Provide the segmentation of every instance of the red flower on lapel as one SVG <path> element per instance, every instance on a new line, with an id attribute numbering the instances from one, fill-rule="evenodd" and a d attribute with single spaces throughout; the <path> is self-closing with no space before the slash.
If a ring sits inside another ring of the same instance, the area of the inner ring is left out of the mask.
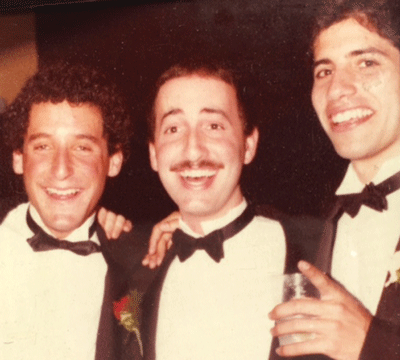
<path id="1" fill-rule="evenodd" d="M 119 322 L 130 332 L 135 333 L 140 347 L 141 354 L 143 355 L 143 349 L 141 337 L 140 332 L 140 307 L 142 296 L 139 292 L 135 289 L 125 296 L 118 301 L 113 302 L 113 311 L 114 315 Z"/>
<path id="2" fill-rule="evenodd" d="M 113 302 L 113 310 L 114 314 L 117 319 L 117 320 L 121 321 L 121 313 L 124 312 L 129 311 L 128 307 L 130 302 L 129 295 L 126 296 L 121 299 L 121 300 Z"/>

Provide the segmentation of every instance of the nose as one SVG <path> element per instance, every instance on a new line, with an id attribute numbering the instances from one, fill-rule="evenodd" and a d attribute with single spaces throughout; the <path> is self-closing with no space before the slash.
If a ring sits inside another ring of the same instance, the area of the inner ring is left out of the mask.
<path id="1" fill-rule="evenodd" d="M 337 100 L 350 95 L 354 94 L 356 91 L 356 82 L 354 78 L 354 74 L 352 72 L 345 69 L 337 69 L 332 75 L 328 90 L 328 96 L 330 100 Z"/>
<path id="2" fill-rule="evenodd" d="M 68 151 L 64 149 L 59 149 L 54 155 L 52 163 L 52 172 L 56 179 L 61 180 L 68 178 L 72 173 L 73 171 L 73 165 Z"/>
<path id="3" fill-rule="evenodd" d="M 207 149 L 204 137 L 198 129 L 194 129 L 188 133 L 186 140 L 185 146 L 185 150 L 186 158 L 191 161 L 194 162 L 198 161 L 203 158 L 207 151 Z"/>

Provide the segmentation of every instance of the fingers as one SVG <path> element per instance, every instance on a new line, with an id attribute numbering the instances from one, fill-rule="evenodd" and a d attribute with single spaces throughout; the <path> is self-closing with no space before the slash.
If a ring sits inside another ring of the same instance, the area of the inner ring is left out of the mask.
<path id="1" fill-rule="evenodd" d="M 112 239 L 116 239 L 120 236 L 123 231 L 127 231 L 125 229 L 125 225 L 127 221 L 124 216 L 120 215 L 118 215 L 114 217 L 110 216 L 113 219 L 114 223 L 110 226 L 112 226 L 111 231 L 111 237 Z M 132 223 L 130 226 L 126 226 L 131 229 L 132 227 Z"/>
<path id="2" fill-rule="evenodd" d="M 332 298 L 333 293 L 337 294 L 337 291 L 341 291 L 340 286 L 327 275 L 316 267 L 309 263 L 302 260 L 298 262 L 298 267 L 302 274 L 306 276 L 311 282 L 319 291 L 322 299 L 328 299 Z"/>
<path id="3" fill-rule="evenodd" d="M 365 332 L 361 331 L 355 324 L 346 324 L 341 321 L 312 318 L 299 318 L 281 322 L 274 327 L 270 332 L 275 336 L 282 336 L 293 335 L 293 338 L 300 342 L 281 346 L 277 349 L 277 353 L 281 356 L 298 356 L 310 354 L 323 354 L 337 360 L 354 360 L 358 359 L 365 339 Z"/>
<path id="4" fill-rule="evenodd" d="M 322 319 L 318 317 L 297 315 L 290 318 L 283 319 L 275 324 L 275 325 L 271 330 L 271 334 L 274 336 L 279 336 L 297 333 L 308 333 L 321 334 L 330 333 L 338 330 L 336 321 L 333 319 Z"/>
<path id="5" fill-rule="evenodd" d="M 281 336 L 291 334 L 316 334 L 315 339 L 296 344 L 281 346 L 276 352 L 281 356 L 297 356 L 309 354 L 324 354 L 334 359 L 340 360 L 345 359 L 358 359 L 368 330 L 372 319 L 371 313 L 353 296 L 343 287 L 315 267 L 301 260 L 298 265 L 300 271 L 321 291 L 321 299 L 307 298 L 294 299 L 276 306 L 270 313 L 270 318 L 276 321 L 275 327 L 270 332 L 275 336 Z"/>
<path id="6" fill-rule="evenodd" d="M 123 231 L 128 232 L 132 230 L 133 224 L 122 215 L 117 215 L 113 212 L 109 211 L 102 207 L 98 212 L 97 216 L 99 224 L 101 225 L 105 232 L 106 236 L 109 240 L 115 240 L 120 236 Z"/>
<path id="7" fill-rule="evenodd" d="M 117 216 L 113 213 L 108 211 L 104 208 L 102 207 L 98 212 L 98 216 L 97 214 L 99 224 L 101 225 L 105 233 L 107 238 L 110 240 L 112 237 L 112 224 L 113 224 L 116 217 Z"/>
<path id="8" fill-rule="evenodd" d="M 336 303 L 328 301 L 323 302 L 319 299 L 307 298 L 302 298 L 300 299 L 293 299 L 287 302 L 282 303 L 278 305 L 270 312 L 269 316 L 272 320 L 279 321 L 286 318 L 290 318 L 299 315 L 304 315 L 310 317 L 314 317 L 335 318 L 335 316 L 343 310 L 341 304 Z"/>
<path id="9" fill-rule="evenodd" d="M 142 263 L 144 266 L 148 266 L 149 268 L 153 269 L 161 264 L 163 260 L 168 249 L 171 247 L 172 243 L 172 233 L 168 232 L 170 233 L 163 233 L 159 239 L 159 240 L 156 245 L 156 251 L 152 254 L 148 253 L 143 260 Z"/>
<path id="10" fill-rule="evenodd" d="M 161 263 L 167 251 L 170 247 L 172 244 L 172 233 L 164 233 L 161 238 L 157 245 L 156 262 L 156 263 L 158 267 Z"/>
<path id="11" fill-rule="evenodd" d="M 133 228 L 133 223 L 129 220 L 125 220 L 123 227 L 123 231 L 126 232 L 130 232 Z"/>
<path id="12" fill-rule="evenodd" d="M 172 234 L 179 226 L 180 212 L 174 212 L 153 227 L 151 235 L 149 241 L 149 246 L 148 253 L 143 260 L 142 264 L 149 267 L 153 269 L 161 264 L 163 260 L 167 250 L 171 247 L 172 243 Z"/>
<path id="13" fill-rule="evenodd" d="M 152 269 L 154 269 L 156 264 L 155 255 L 145 254 L 147 255 L 143 258 L 142 263 L 143 266 L 147 266 Z"/>
<path id="14" fill-rule="evenodd" d="M 304 355 L 315 354 L 325 354 L 331 352 L 328 345 L 320 337 L 316 336 L 313 340 L 305 341 L 283 346 L 276 349 L 277 354 L 284 357 L 300 356 Z"/>
<path id="15" fill-rule="evenodd" d="M 149 244 L 149 249 L 148 253 L 151 255 L 155 254 L 158 248 L 159 241 L 166 240 L 170 239 L 171 236 L 168 238 L 162 236 L 166 233 L 172 234 L 179 226 L 179 218 L 172 218 L 170 219 L 166 218 L 154 226 L 150 237 Z"/>
<path id="16" fill-rule="evenodd" d="M 106 220 L 107 210 L 103 207 L 101 207 L 98 212 L 97 215 L 97 219 L 100 225 L 104 228 L 105 218 Z"/>

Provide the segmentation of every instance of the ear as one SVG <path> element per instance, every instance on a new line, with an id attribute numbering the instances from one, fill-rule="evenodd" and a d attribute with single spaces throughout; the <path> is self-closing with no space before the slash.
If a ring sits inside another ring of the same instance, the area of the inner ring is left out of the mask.
<path id="1" fill-rule="evenodd" d="M 109 177 L 113 177 L 117 176 L 120 172 L 122 166 L 123 160 L 123 154 L 121 150 L 117 150 L 115 153 L 110 156 L 109 163 L 108 175 Z"/>
<path id="2" fill-rule="evenodd" d="M 252 133 L 248 136 L 246 138 L 245 143 L 245 147 L 244 164 L 248 164 L 251 163 L 255 156 L 257 148 L 259 136 L 259 132 L 257 128 L 255 128 Z"/>
<path id="3" fill-rule="evenodd" d="M 154 143 L 149 143 L 149 152 L 150 162 L 151 166 L 154 171 L 158 172 L 158 165 L 157 160 L 155 147 Z"/>
<path id="4" fill-rule="evenodd" d="M 20 150 L 16 150 L 14 151 L 13 152 L 13 167 L 14 173 L 18 175 L 22 175 L 23 173 L 23 154 Z"/>

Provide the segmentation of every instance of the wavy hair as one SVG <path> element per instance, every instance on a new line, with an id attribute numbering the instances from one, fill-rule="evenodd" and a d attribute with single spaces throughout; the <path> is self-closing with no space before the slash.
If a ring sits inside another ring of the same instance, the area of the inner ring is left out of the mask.
<path id="1" fill-rule="evenodd" d="M 13 151 L 17 150 L 21 151 L 24 143 L 24 137 L 28 130 L 30 112 L 33 105 L 46 102 L 57 104 L 66 101 L 75 105 L 89 104 L 98 108 L 102 113 L 104 137 L 107 139 L 109 155 L 121 149 L 126 160 L 129 154 L 130 144 L 130 137 L 132 133 L 132 124 L 125 102 L 114 83 L 98 70 L 81 64 L 71 65 L 67 63 L 58 63 L 42 67 L 34 76 L 30 78 L 12 103 L 6 109 L 2 117 L 2 130 L 5 142 Z"/>

